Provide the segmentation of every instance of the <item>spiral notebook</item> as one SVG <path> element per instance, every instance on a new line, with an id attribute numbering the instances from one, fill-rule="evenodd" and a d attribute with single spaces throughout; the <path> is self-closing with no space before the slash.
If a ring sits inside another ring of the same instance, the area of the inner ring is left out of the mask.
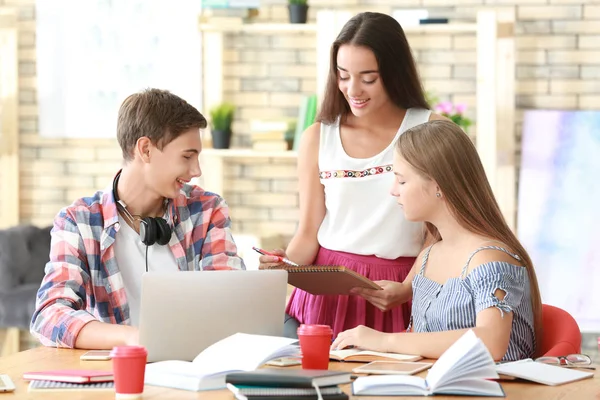
<path id="1" fill-rule="evenodd" d="M 44 380 L 34 380 L 29 382 L 28 391 L 46 391 L 51 392 L 81 390 L 91 390 L 114 391 L 114 382 L 103 382 L 81 383 L 60 382 Z"/>
<path id="2" fill-rule="evenodd" d="M 288 271 L 288 283 L 311 294 L 318 295 L 349 295 L 352 288 L 356 287 L 360 287 L 380 290 L 382 288 L 369 279 L 344 266 L 319 266 L 315 265 L 307 266 L 297 266 L 281 265 L 268 268 L 269 269 L 282 269 Z"/>
<path id="3" fill-rule="evenodd" d="M 257 386 L 244 386 L 227 384 L 227 388 L 233 393 L 236 399 L 261 400 L 287 400 L 291 399 L 314 400 L 318 400 L 319 396 L 314 388 L 263 387 Z M 337 386 L 319 388 L 320 393 L 322 400 L 348 400 L 348 396 Z"/>

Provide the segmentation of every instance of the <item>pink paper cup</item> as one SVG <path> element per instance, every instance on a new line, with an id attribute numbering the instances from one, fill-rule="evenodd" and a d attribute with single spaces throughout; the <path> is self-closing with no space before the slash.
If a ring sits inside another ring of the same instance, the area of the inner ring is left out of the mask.
<path id="1" fill-rule="evenodd" d="M 141 346 L 117 346 L 112 349 L 111 354 L 113 369 L 116 397 L 118 399 L 135 399 L 140 398 L 143 392 L 144 386 L 145 369 L 147 360 L 147 351 L 145 347 Z"/>
<path id="2" fill-rule="evenodd" d="M 300 343 L 300 347 L 302 354 L 302 369 L 312 369 L 327 370 L 329 365 L 329 354 L 333 333 L 331 328 L 327 325 L 317 325 L 303 324 L 298 327 L 297 332 Z"/>

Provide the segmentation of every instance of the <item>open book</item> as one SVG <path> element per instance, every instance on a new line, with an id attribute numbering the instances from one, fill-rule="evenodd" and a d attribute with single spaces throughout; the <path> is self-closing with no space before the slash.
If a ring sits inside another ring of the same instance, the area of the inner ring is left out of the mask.
<path id="1" fill-rule="evenodd" d="M 236 333 L 210 346 L 203 351 L 191 362 L 170 360 L 153 363 L 146 366 L 145 377 L 145 384 L 169 387 L 192 391 L 209 390 L 225 388 L 225 377 L 227 373 L 238 371 L 252 371 L 268 361 L 282 357 L 300 356 L 299 347 L 295 344 L 297 339 L 240 333 Z"/>
<path id="2" fill-rule="evenodd" d="M 300 266 L 278 265 L 267 269 L 285 269 L 288 273 L 288 283 L 296 287 L 314 295 L 349 295 L 352 288 L 357 287 L 361 287 L 380 290 L 382 288 L 367 278 L 344 266 Z"/>
<path id="3" fill-rule="evenodd" d="M 354 381 L 352 387 L 354 395 L 386 396 L 417 395 L 460 395 L 504 397 L 505 395 L 499 383 L 487 379 L 498 379 L 494 361 L 488 350 L 483 343 L 472 330 L 469 330 L 442 354 L 438 360 L 429 370 L 425 379 L 417 376 L 395 375 L 384 375 L 360 377 Z"/>
<path id="4" fill-rule="evenodd" d="M 400 361 L 409 362 L 421 360 L 423 358 L 417 355 L 413 355 L 394 353 L 387 353 L 350 348 L 350 349 L 334 350 L 330 352 L 329 358 L 337 361 L 360 362 L 385 361 Z"/>

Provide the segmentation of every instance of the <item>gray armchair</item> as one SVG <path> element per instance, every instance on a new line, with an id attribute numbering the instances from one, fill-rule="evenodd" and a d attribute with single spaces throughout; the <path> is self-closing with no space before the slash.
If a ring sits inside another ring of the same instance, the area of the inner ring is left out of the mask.
<path id="1" fill-rule="evenodd" d="M 14 339 L 14 328 L 28 331 L 31 318 L 34 311 L 37 291 L 44 275 L 45 264 L 49 261 L 50 241 L 50 227 L 39 228 L 31 225 L 21 225 L 0 231 L 0 329 L 7 329 L 12 330 L 12 335 L 6 334 Z"/>

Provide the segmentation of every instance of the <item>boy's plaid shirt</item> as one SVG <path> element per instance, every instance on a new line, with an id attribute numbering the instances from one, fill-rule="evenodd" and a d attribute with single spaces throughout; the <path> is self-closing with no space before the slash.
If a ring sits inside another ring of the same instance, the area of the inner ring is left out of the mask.
<path id="1" fill-rule="evenodd" d="M 37 295 L 36 308 L 31 321 L 30 332 L 46 346 L 74 347 L 77 336 L 85 324 L 94 320 L 115 324 L 130 324 L 129 309 L 122 277 L 115 258 L 113 243 L 120 225 L 112 186 L 90 197 L 79 199 L 69 206 L 61 210 L 54 220 L 49 261 L 45 268 L 45 275 Z M 177 199 L 169 200 L 168 207 L 173 234 L 169 245 L 175 257 L 179 270 L 186 271 L 245 269 L 243 261 L 237 254 L 237 249 L 232 237 L 227 205 L 221 197 L 195 186 L 186 185 Z"/>

